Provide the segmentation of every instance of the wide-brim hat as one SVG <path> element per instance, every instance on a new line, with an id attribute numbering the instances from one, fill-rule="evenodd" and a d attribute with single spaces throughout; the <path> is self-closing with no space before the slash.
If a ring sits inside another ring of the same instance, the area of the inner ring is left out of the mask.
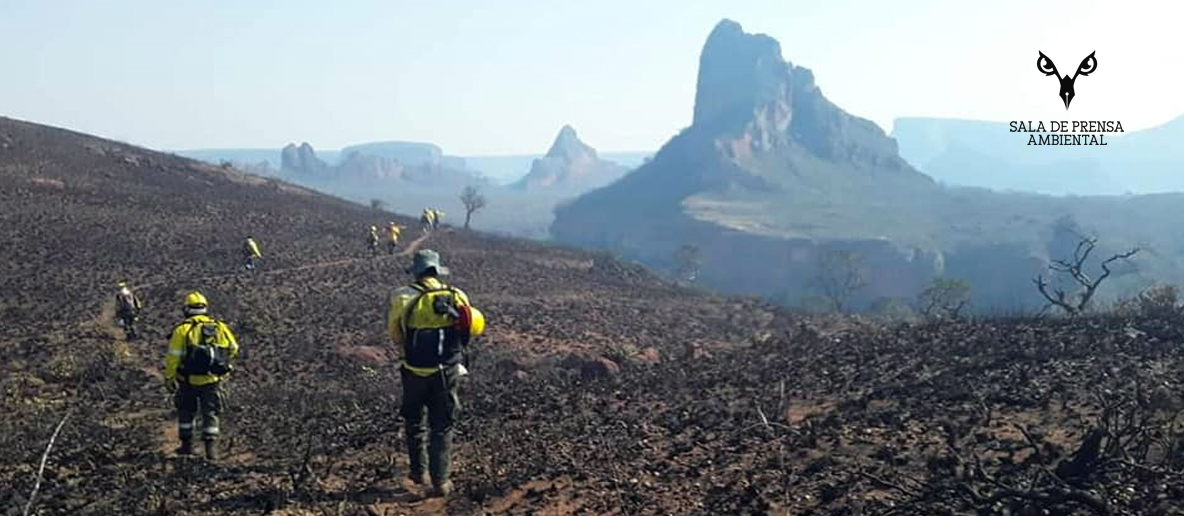
<path id="1" fill-rule="evenodd" d="M 449 268 L 442 266 L 439 254 L 432 250 L 425 249 L 417 251 L 414 255 L 412 265 L 406 270 L 410 273 L 416 276 L 422 275 L 430 269 L 434 269 L 437 276 L 444 276 L 450 274 Z"/>

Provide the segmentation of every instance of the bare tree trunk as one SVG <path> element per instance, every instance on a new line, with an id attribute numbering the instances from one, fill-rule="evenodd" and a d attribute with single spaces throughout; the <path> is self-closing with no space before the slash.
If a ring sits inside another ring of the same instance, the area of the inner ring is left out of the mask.
<path id="1" fill-rule="evenodd" d="M 41 486 L 45 468 L 49 455 L 62 428 L 72 413 L 72 409 L 65 413 L 57 425 L 49 441 L 41 458 L 34 486 L 32 491 L 25 505 L 22 516 L 28 516 L 33 506 Z"/>
<path id="2" fill-rule="evenodd" d="M 470 228 L 470 224 L 471 216 L 473 212 L 470 210 L 466 210 L 466 216 L 464 225 L 464 229 L 467 230 Z"/>

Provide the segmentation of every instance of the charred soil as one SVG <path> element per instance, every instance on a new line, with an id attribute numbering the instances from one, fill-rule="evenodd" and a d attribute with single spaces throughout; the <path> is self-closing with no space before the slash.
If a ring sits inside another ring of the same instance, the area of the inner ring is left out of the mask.
<path id="1" fill-rule="evenodd" d="M 0 508 L 18 515 L 33 488 L 41 455 L 61 416 L 70 414 L 50 454 L 34 509 L 37 514 L 1063 514 L 1175 514 L 1184 499 L 1181 384 L 1183 328 L 1177 319 L 1004 320 L 922 325 L 892 325 L 852 319 L 797 319 L 755 300 L 723 297 L 677 287 L 607 255 L 443 229 L 414 242 L 439 251 L 454 273 L 449 281 L 467 292 L 489 317 L 489 334 L 473 345 L 456 448 L 456 491 L 449 499 L 424 499 L 419 489 L 406 483 L 394 353 L 383 336 L 387 297 L 405 279 L 408 254 L 369 256 L 364 228 L 394 220 L 413 229 L 416 221 L 369 209 L 286 184 L 66 131 L 0 118 L 0 259 L 3 263 L 0 350 L 6 357 L 0 382 Z M 232 324 L 245 350 L 229 383 L 222 461 L 176 459 L 171 406 L 160 384 L 160 362 L 183 292 L 197 288 L 209 295 L 214 313 Z M 117 281 L 128 280 L 146 302 L 141 340 L 125 342 L 113 319 L 110 299 Z M 249 234 L 260 242 L 264 255 L 258 271 L 240 270 L 236 246 Z"/>

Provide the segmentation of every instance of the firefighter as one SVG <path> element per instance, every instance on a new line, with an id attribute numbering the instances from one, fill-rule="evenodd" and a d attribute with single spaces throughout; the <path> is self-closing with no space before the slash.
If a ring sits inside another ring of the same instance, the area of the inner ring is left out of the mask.
<path id="1" fill-rule="evenodd" d="M 117 286 L 118 290 L 115 296 L 116 310 L 116 315 L 125 331 L 125 340 L 134 340 L 138 338 L 135 325 L 142 307 L 140 299 L 132 291 L 128 286 L 126 282 L 120 282 Z"/>
<path id="2" fill-rule="evenodd" d="M 207 459 L 214 461 L 217 457 L 216 442 L 220 435 L 219 417 L 223 410 L 223 382 L 232 369 L 231 362 L 238 354 L 239 346 L 234 335 L 226 324 L 209 316 L 207 299 L 201 292 L 193 291 L 184 297 L 184 320 L 173 329 L 168 346 L 164 370 L 165 386 L 173 394 L 178 416 L 178 436 L 181 444 L 176 453 L 185 456 L 193 454 L 193 442 L 196 418 L 200 415 L 201 423 L 200 431 Z"/>
<path id="3" fill-rule="evenodd" d="M 467 373 L 464 363 L 465 348 L 471 339 L 484 333 L 485 320 L 480 311 L 472 307 L 465 292 L 444 283 L 440 278 L 449 274 L 449 270 L 441 265 L 439 254 L 430 250 L 421 250 L 415 253 L 412 266 L 407 270 L 415 277 L 412 283 L 395 291 L 388 315 L 388 330 L 391 340 L 402 352 L 400 367 L 403 395 L 400 412 L 405 421 L 410 468 L 409 479 L 422 486 L 430 479 L 433 496 L 447 496 L 454 488 L 450 479 L 453 426 L 459 411 L 458 385 Z"/>

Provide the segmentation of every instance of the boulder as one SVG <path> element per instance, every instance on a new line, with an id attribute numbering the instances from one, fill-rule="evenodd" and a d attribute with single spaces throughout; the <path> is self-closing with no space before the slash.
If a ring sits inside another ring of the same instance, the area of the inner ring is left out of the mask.
<path id="1" fill-rule="evenodd" d="M 593 356 L 573 355 L 564 359 L 561 363 L 562 366 L 570 370 L 577 372 L 582 379 L 587 380 L 615 377 L 620 374 L 621 368 L 619 364 L 607 358 L 600 356 Z"/>

